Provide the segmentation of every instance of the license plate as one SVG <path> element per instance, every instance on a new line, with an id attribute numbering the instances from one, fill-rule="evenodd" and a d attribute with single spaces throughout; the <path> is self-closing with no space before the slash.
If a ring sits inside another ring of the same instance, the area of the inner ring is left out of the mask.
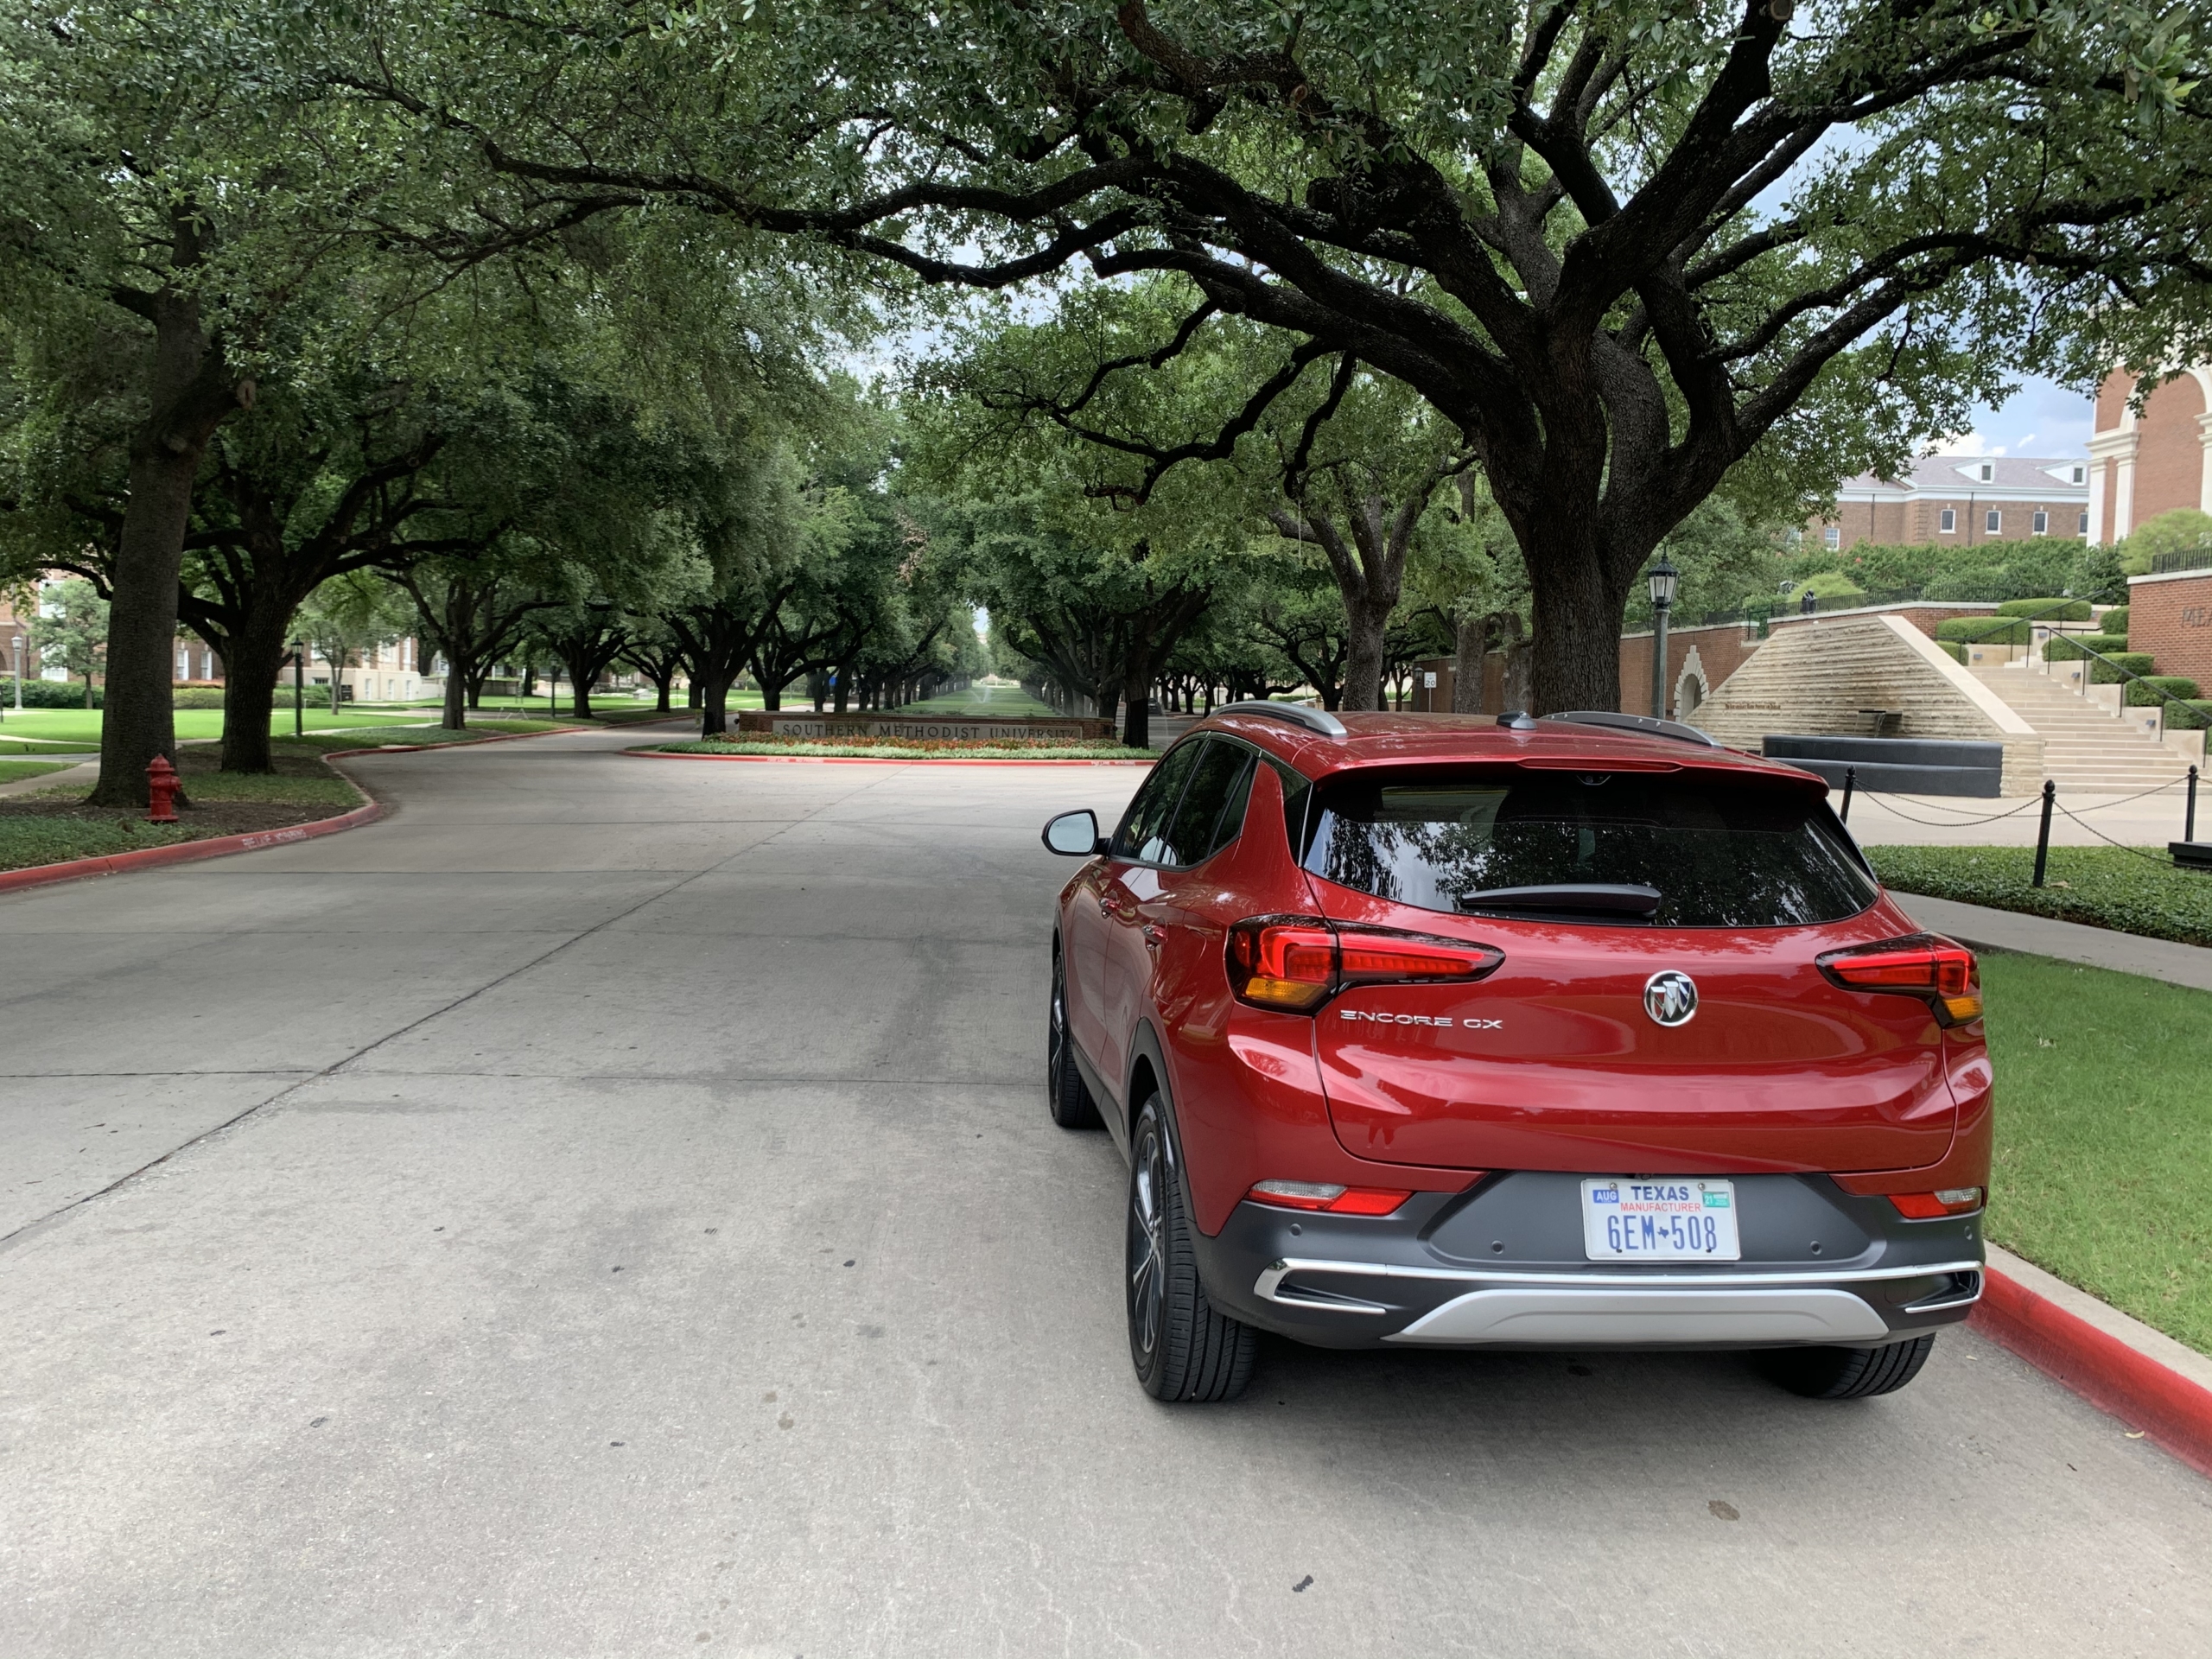
<path id="1" fill-rule="evenodd" d="M 1599 1178 L 1582 1180 L 1581 1193 L 1586 1258 L 1595 1261 L 1737 1261 L 1740 1255 L 1732 1181 L 1708 1179 Z"/>

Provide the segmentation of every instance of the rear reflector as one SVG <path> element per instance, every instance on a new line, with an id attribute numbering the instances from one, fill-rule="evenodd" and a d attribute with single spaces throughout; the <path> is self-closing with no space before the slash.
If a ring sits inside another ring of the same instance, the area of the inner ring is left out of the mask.
<path id="1" fill-rule="evenodd" d="M 1397 1210 L 1412 1193 L 1408 1190 L 1346 1187 L 1340 1185 L 1281 1180 L 1265 1180 L 1254 1185 L 1247 1197 L 1252 1201 L 1282 1208 L 1336 1214 L 1376 1217 L 1388 1215 Z"/>
<path id="2" fill-rule="evenodd" d="M 1891 1195 L 1892 1204 L 1903 1217 L 1911 1219 L 1931 1219 L 1970 1211 L 1982 1207 L 1983 1193 L 1980 1186 L 1938 1190 L 1933 1192 Z"/>
<path id="3" fill-rule="evenodd" d="M 1847 989 L 1912 995 L 1928 1002 L 1943 1025 L 1956 1025 L 1981 1017 L 1984 1008 L 1974 953 L 1953 941 L 1931 934 L 1918 934 L 1825 954 L 1816 959 L 1820 969 L 1831 982 Z"/>
<path id="4" fill-rule="evenodd" d="M 1337 929 L 1318 918 L 1256 918 L 1234 925 L 1229 931 L 1224 958 L 1232 990 L 1243 1001 L 1255 1005 L 1301 1012 L 1314 1009 L 1348 985 L 1393 982 L 1475 982 L 1491 973 L 1503 962 L 1503 952 L 1488 945 L 1370 929 Z"/>

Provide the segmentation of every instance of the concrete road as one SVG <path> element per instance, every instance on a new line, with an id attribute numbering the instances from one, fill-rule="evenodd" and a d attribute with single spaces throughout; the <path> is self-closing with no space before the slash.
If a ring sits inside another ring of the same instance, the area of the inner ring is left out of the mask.
<path id="1" fill-rule="evenodd" d="M 22 1656 L 986 1656 L 2166 1655 L 2212 1652 L 2212 1486 L 1994 1348 L 1954 1333 L 1906 1394 L 1839 1408 L 1781 1395 L 1732 1357 L 1341 1355 L 1274 1346 L 1242 1403 L 1163 1409 L 1130 1381 L 1118 1294 L 1122 1167 L 1108 1141 L 1049 1124 L 1040 1083 L 1048 896 L 1067 872 L 1034 838 L 1053 807 L 1116 807 L 1136 779 L 1122 770 L 729 765 L 631 760 L 595 735 L 359 762 L 397 813 L 378 826 L 295 848 L 2 899 L 0 1205 L 0 1655 Z"/>

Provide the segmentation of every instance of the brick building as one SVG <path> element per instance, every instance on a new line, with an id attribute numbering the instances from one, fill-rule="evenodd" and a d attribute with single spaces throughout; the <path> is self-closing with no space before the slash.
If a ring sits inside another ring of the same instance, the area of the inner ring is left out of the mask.
<path id="1" fill-rule="evenodd" d="M 2101 384 L 2094 404 L 2094 433 L 2088 445 L 2092 463 L 2088 510 L 2098 542 L 2116 542 L 2151 518 L 2180 507 L 2212 511 L 2212 364 L 2181 370 L 2152 391 L 2139 416 L 2128 406 L 2138 384 L 2136 377 L 2117 370 Z"/>
<path id="2" fill-rule="evenodd" d="M 1834 513 L 1808 526 L 1807 537 L 1831 549 L 1847 549 L 1859 543 L 1961 545 L 2050 537 L 2084 539 L 2094 525 L 2090 462 L 2061 458 L 1936 455 L 1919 458 L 1903 480 L 1885 480 L 1864 473 L 1841 485 Z"/>

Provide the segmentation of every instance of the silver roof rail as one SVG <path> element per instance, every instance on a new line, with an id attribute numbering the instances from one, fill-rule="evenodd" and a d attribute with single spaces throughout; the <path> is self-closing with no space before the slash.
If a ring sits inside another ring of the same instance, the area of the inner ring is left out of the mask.
<path id="1" fill-rule="evenodd" d="M 1347 728 L 1334 714 L 1300 704 L 1261 700 L 1246 700 L 1219 705 L 1211 712 L 1215 715 L 1243 715 L 1273 718 L 1299 726 L 1319 735 L 1338 739 L 1347 736 Z"/>
<path id="2" fill-rule="evenodd" d="M 1603 710 L 1561 712 L 1540 717 L 1548 721 L 1580 724 L 1693 743 L 1701 747 L 1716 748 L 1723 747 L 1707 734 L 1686 723 L 1649 716 Z"/>

